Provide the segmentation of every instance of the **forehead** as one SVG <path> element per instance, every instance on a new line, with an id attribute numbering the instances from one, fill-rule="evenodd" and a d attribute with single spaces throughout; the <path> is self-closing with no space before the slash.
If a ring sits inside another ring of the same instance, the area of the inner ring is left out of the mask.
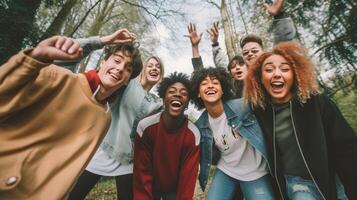
<path id="1" fill-rule="evenodd" d="M 159 64 L 158 60 L 157 59 L 152 57 L 153 58 L 149 58 L 147 62 L 147 63 L 158 64 Z"/>
<path id="2" fill-rule="evenodd" d="M 260 43 L 254 42 L 249 42 L 245 44 L 242 49 L 244 52 L 244 50 L 257 49 L 262 49 L 262 47 L 258 44 Z"/>
<path id="3" fill-rule="evenodd" d="M 184 84 L 180 82 L 177 82 L 173 84 L 168 87 L 168 89 L 178 89 L 178 90 L 182 89 L 186 89 L 187 91 L 187 89 L 184 85 Z"/>
<path id="4" fill-rule="evenodd" d="M 122 59 L 127 62 L 130 62 L 132 59 L 129 53 L 130 52 L 125 52 L 125 53 L 122 51 L 116 51 L 116 52 L 112 54 L 109 58 L 116 59 Z"/>
<path id="5" fill-rule="evenodd" d="M 284 63 L 288 64 L 288 62 L 283 56 L 274 54 L 275 55 L 272 55 L 266 58 L 264 62 L 263 61 L 263 65 L 275 63 L 279 64 Z"/>

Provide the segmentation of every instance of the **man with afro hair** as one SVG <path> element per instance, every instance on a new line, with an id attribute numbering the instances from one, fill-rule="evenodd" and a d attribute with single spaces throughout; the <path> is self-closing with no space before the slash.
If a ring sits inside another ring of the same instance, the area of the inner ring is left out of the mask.
<path id="1" fill-rule="evenodd" d="M 180 73 L 173 73 L 162 81 L 158 88 L 158 92 L 164 103 L 164 110 L 158 113 L 145 118 L 140 121 L 137 128 L 137 133 L 135 137 L 134 154 L 134 166 L 133 185 L 134 199 L 138 199 L 142 200 L 149 199 L 192 199 L 194 192 L 198 171 L 200 134 L 195 125 L 186 118 L 184 112 L 188 105 L 191 96 L 189 90 L 190 82 L 187 75 Z"/>

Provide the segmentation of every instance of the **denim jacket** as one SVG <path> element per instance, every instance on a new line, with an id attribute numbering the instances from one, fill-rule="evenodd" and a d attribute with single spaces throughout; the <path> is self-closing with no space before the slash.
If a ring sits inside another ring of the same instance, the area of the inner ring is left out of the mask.
<path id="1" fill-rule="evenodd" d="M 254 115 L 248 105 L 244 104 L 243 99 L 234 99 L 228 101 L 224 103 L 224 111 L 227 117 L 228 125 L 233 129 L 239 132 L 241 136 L 245 138 L 252 146 L 262 154 L 263 158 L 267 161 L 267 151 L 265 142 L 263 136 L 262 132 Z M 205 110 L 200 117 L 195 123 L 199 130 L 201 135 L 200 148 L 200 165 L 199 182 L 203 192 L 206 187 L 210 168 L 212 164 L 213 160 L 213 154 L 216 154 L 214 146 L 214 142 L 212 132 L 209 123 L 207 110 Z"/>

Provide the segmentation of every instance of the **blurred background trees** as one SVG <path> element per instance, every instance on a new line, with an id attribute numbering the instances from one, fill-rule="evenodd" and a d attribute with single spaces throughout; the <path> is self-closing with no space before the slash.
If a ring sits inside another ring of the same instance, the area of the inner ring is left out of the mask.
<path id="1" fill-rule="evenodd" d="M 154 34 L 158 31 L 158 22 L 166 27 L 173 42 L 179 44 L 181 35 L 177 35 L 178 29 L 185 29 L 186 24 L 187 4 L 203 8 L 207 6 L 211 9 L 216 9 L 220 14 L 221 35 L 224 39 L 227 54 L 229 58 L 240 53 L 239 40 L 249 33 L 254 33 L 264 38 L 266 49 L 272 48 L 271 36 L 268 30 L 271 19 L 265 12 L 262 5 L 265 1 L 261 0 L 179 0 L 89 0 L 85 1 L 73 0 L 0 0 L 0 63 L 4 63 L 10 56 L 15 54 L 22 48 L 27 48 L 32 46 L 42 39 L 54 35 L 59 34 L 77 38 L 98 35 L 106 35 L 119 28 L 127 28 L 131 31 L 136 33 L 137 37 L 141 44 L 141 49 L 144 55 L 153 54 L 158 46 L 170 47 L 160 42 L 161 38 Z M 308 49 L 317 67 L 317 72 L 323 92 L 335 99 L 343 112 L 355 129 L 357 129 L 356 115 L 347 113 L 357 113 L 357 100 L 356 96 L 357 86 L 357 0 L 332 0 L 326 1 L 304 0 L 285 0 L 285 10 L 294 20 L 298 33 L 298 40 Z M 209 15 L 210 13 L 206 11 L 201 15 Z M 167 49 L 173 52 L 178 49 Z"/>

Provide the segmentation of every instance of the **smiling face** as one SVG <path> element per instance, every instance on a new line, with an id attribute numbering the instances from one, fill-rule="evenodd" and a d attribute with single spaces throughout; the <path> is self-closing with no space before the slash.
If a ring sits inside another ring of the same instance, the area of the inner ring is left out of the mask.
<path id="1" fill-rule="evenodd" d="M 182 115 L 183 115 L 185 109 L 188 105 L 189 99 L 189 95 L 188 90 L 182 83 L 178 82 L 176 82 L 168 87 L 165 93 L 165 95 L 163 99 L 165 107 L 165 112 L 169 114 L 169 116 L 174 117 L 178 117 Z"/>
<path id="2" fill-rule="evenodd" d="M 240 64 L 237 62 L 233 63 L 233 64 L 230 69 L 230 72 L 234 80 L 244 80 L 245 76 L 246 78 L 247 72 L 247 66 L 244 64 Z"/>
<path id="3" fill-rule="evenodd" d="M 128 56 L 124 54 L 120 51 L 118 51 L 110 56 L 107 60 L 102 61 L 100 67 L 98 74 L 99 77 L 101 81 L 103 87 L 107 90 L 115 90 L 128 83 L 129 80 L 132 73 L 131 57 Z"/>
<path id="4" fill-rule="evenodd" d="M 244 62 L 248 65 L 246 66 L 251 66 L 255 61 L 263 52 L 263 50 L 261 46 L 256 42 L 248 42 L 243 46 L 242 51 Z"/>
<path id="5" fill-rule="evenodd" d="M 289 101 L 292 97 L 292 89 L 294 78 L 293 69 L 285 58 L 279 55 L 272 55 L 264 60 L 261 70 L 262 76 L 262 82 L 266 90 L 271 97 L 273 103 L 284 103 Z"/>
<path id="6" fill-rule="evenodd" d="M 142 79 L 144 79 L 143 82 L 152 86 L 159 82 L 160 81 L 162 77 L 161 68 L 162 67 L 158 61 L 154 58 L 150 58 L 147 62 L 143 70 L 143 75 Z"/>
<path id="7" fill-rule="evenodd" d="M 210 105 L 211 104 L 215 104 L 221 101 L 221 99 L 223 94 L 221 84 L 219 80 L 215 77 L 212 77 L 208 76 L 202 80 L 199 86 L 199 96 L 203 102 L 205 106 L 206 107 Z"/>

